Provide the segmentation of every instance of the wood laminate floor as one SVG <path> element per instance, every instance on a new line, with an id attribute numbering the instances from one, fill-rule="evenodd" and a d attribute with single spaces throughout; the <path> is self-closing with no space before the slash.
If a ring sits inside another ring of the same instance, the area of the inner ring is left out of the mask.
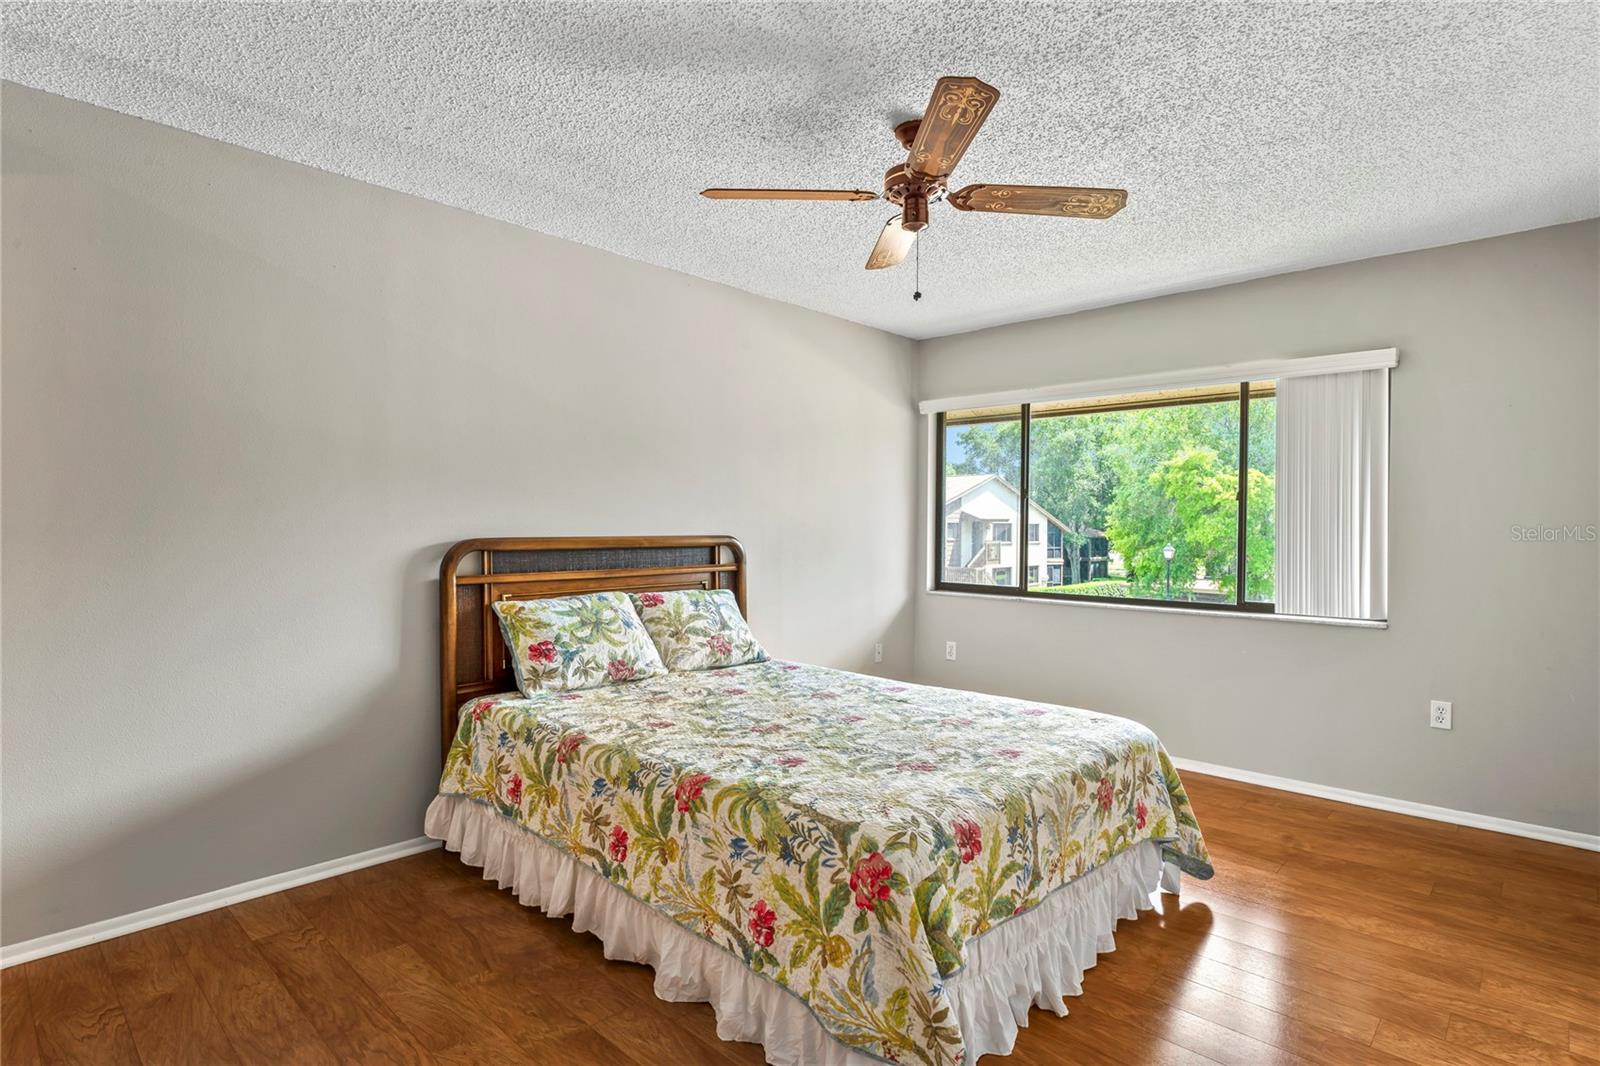
<path id="1" fill-rule="evenodd" d="M 983 1061 L 1020 1065 L 1177 1063 L 1447 1064 L 1540 1066 L 1600 1062 L 1600 855 L 1186 774 L 1218 871 L 1212 882 L 1185 881 L 1184 893 L 1117 931 L 1117 952 L 1102 957 L 1064 1019 L 1035 1010 L 1011 1057 Z M 648 968 L 605 960 L 598 941 L 520 905 L 444 852 L 429 852 L 8 969 L 0 977 L 1 1061 L 157 1063 L 547 1063 L 561 1066 L 762 1063 L 758 1047 L 719 1042 L 709 1006 L 656 1001 Z"/>

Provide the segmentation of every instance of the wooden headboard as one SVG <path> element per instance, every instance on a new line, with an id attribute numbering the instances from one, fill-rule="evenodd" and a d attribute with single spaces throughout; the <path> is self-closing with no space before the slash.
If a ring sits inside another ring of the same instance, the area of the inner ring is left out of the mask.
<path id="1" fill-rule="evenodd" d="M 443 558 L 440 575 L 441 752 L 447 753 L 456 733 L 458 708 L 473 697 L 515 690 L 508 655 L 492 605 L 500 600 L 524 600 L 611 590 L 645 591 L 726 588 L 734 592 L 740 609 L 747 617 L 745 551 L 733 536 L 672 536 L 517 538 L 485 538 L 460 541 Z"/>

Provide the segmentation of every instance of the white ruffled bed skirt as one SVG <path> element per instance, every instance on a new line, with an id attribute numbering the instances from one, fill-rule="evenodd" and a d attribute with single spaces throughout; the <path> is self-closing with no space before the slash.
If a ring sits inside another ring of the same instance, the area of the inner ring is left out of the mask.
<path id="1" fill-rule="evenodd" d="M 597 872 L 487 807 L 460 796 L 439 795 L 427 808 L 425 831 L 501 887 L 514 889 L 520 902 L 555 917 L 572 914 L 574 930 L 594 933 L 604 944 L 606 958 L 649 964 L 655 971 L 654 994 L 666 1001 L 711 1003 L 720 1039 L 760 1043 L 774 1066 L 868 1066 L 879 1061 L 835 1041 L 796 994 L 747 968 L 735 954 L 698 936 L 600 876 Z M 1175 891 L 1176 879 L 1170 868 L 1164 876 L 1160 845 L 1148 842 L 1131 849 L 1048 896 L 1036 909 L 967 942 L 967 966 L 944 982 L 965 1040 L 969 1064 L 984 1054 L 1008 1055 L 1032 1005 L 1065 1016 L 1063 997 L 1080 995 L 1083 972 L 1095 964 L 1097 954 L 1114 950 L 1113 932 L 1118 919 L 1132 919 L 1151 906 L 1149 896 L 1159 883 Z"/>

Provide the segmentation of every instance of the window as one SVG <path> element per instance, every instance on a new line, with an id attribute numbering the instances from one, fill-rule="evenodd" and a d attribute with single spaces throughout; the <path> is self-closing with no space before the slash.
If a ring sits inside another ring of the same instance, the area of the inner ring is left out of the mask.
<path id="1" fill-rule="evenodd" d="M 973 587 L 1033 596 L 1156 603 L 1242 611 L 1274 611 L 1275 381 L 1256 382 L 950 412 L 939 415 L 942 473 L 939 484 L 946 531 L 938 587 Z M 1012 529 L 1028 500 L 1027 544 L 1012 544 Z M 964 538 L 951 530 L 968 521 L 987 526 L 987 539 Z M 1018 573 L 1027 575 L 1025 588 L 1015 582 Z"/>
<path id="2" fill-rule="evenodd" d="M 1387 620 L 1388 371 L 1398 363 L 1394 349 L 1257 363 L 1251 381 L 1079 398 L 1091 385 L 1012 405 L 949 410 L 927 400 L 922 409 L 936 415 L 936 508 L 970 535 L 947 532 L 934 587 L 1049 599 L 1104 601 L 1343 619 Z M 1026 520 L 1027 536 L 1013 545 L 1012 525 Z"/>
<path id="3" fill-rule="evenodd" d="M 1246 526 L 1246 557 L 1248 562 L 1245 591 L 1246 602 L 1274 603 L 1276 548 L 1275 512 L 1276 466 L 1276 420 L 1277 398 L 1275 392 L 1257 394 L 1253 389 L 1249 400 L 1248 419 L 1249 439 L 1246 451 L 1248 519 Z"/>
<path id="4" fill-rule="evenodd" d="M 1022 406 L 1012 406 L 950 413 L 940 418 L 939 455 L 945 472 L 938 484 L 939 506 L 942 511 L 943 544 L 937 544 L 940 582 L 966 587 L 994 588 L 1008 586 L 1015 590 L 1016 548 L 1009 533 L 1020 515 L 1021 435 Z"/>

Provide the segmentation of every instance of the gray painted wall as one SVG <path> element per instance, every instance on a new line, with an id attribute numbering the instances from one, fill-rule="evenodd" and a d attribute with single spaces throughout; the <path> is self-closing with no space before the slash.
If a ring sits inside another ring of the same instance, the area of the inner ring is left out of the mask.
<path id="1" fill-rule="evenodd" d="M 1247 360 L 1399 347 L 1400 367 L 1392 374 L 1390 629 L 1378 631 L 1217 616 L 1206 617 L 920 593 L 916 603 L 916 680 L 1096 708 L 1150 724 L 1176 756 L 1587 833 L 1600 833 L 1600 546 L 1593 541 L 1517 541 L 1513 526 L 1587 526 L 1600 522 L 1600 223 L 1590 222 L 1372 260 L 923 342 L 919 396 L 933 398 Z M 1430 697 L 1454 701 L 1454 730 L 1431 730 L 1425 722 Z M 957 662 L 942 657 L 946 640 L 958 641 Z M 919 529 L 929 529 L 924 498 Z"/>
<path id="2" fill-rule="evenodd" d="M 4 86 L 3 271 L 3 942 L 10 943 L 416 836 L 436 774 L 436 573 L 445 546 L 468 535 L 733 532 L 751 553 L 751 621 L 774 654 L 847 667 L 909 673 L 916 429 L 911 343 L 856 325 L 78 103 Z M 870 665 L 875 641 L 885 642 L 885 664 Z"/>

